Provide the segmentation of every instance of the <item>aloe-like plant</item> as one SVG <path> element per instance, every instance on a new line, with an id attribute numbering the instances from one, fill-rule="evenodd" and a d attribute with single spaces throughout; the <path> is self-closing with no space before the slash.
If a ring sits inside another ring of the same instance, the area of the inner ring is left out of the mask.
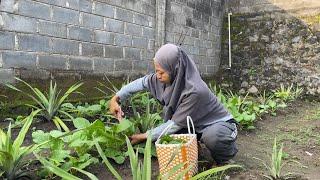
<path id="1" fill-rule="evenodd" d="M 151 180 L 151 138 L 152 137 L 148 136 L 145 149 L 144 152 L 144 159 L 142 164 L 139 159 L 139 153 L 137 149 L 136 152 L 135 152 L 132 146 L 128 137 L 126 137 L 126 139 L 130 161 L 131 171 L 133 180 Z M 116 179 L 120 180 L 122 179 L 120 175 L 114 168 L 108 160 L 106 156 L 104 154 L 98 142 L 95 143 L 97 144 L 95 144 L 100 156 L 102 157 L 103 161 L 106 165 L 109 170 L 116 178 Z"/>
<path id="2" fill-rule="evenodd" d="M 263 165 L 265 166 L 269 173 L 269 175 L 265 175 L 263 176 L 271 180 L 282 179 L 282 178 L 285 179 L 291 175 L 292 175 L 292 173 L 288 173 L 284 175 L 282 175 L 282 169 L 284 165 L 289 162 L 283 163 L 284 152 L 283 151 L 283 143 L 279 146 L 277 142 L 277 140 L 275 137 L 273 147 L 272 149 L 271 160 L 269 165 L 265 162 L 260 159 L 255 157 L 256 160 L 262 161 Z M 294 162 L 299 163 L 299 162 L 292 160 L 291 161 Z"/>
<path id="3" fill-rule="evenodd" d="M 30 145 L 32 146 L 21 146 L 29 129 L 33 120 L 33 117 L 38 114 L 41 110 L 37 110 L 32 112 L 29 116 L 26 117 L 25 123 L 21 129 L 16 139 L 12 142 L 11 127 L 10 123 L 6 134 L 1 128 L 0 131 L 0 176 L 4 177 L 9 180 L 18 179 L 24 177 L 28 177 L 28 173 L 24 169 L 28 163 L 24 158 L 35 150 L 36 146 Z"/>
<path id="4" fill-rule="evenodd" d="M 138 93 L 134 96 L 130 98 L 130 103 L 132 107 L 133 113 L 133 118 L 131 118 L 131 119 L 139 129 L 140 131 L 141 132 L 145 132 L 150 129 L 156 126 L 162 122 L 162 119 L 160 115 L 160 111 L 159 104 L 156 100 L 152 98 L 150 100 L 149 92 L 141 92 L 143 93 Z M 141 107 L 146 107 L 144 108 Z"/>
<path id="5" fill-rule="evenodd" d="M 54 85 L 51 79 L 50 84 L 49 92 L 45 93 L 41 92 L 38 88 L 33 87 L 22 79 L 17 78 L 15 79 L 21 82 L 25 85 L 32 91 L 31 93 L 23 91 L 24 90 L 19 89 L 13 85 L 7 84 L 7 87 L 22 93 L 26 95 L 32 99 L 35 103 L 37 106 L 32 105 L 28 105 L 34 108 L 41 109 L 41 113 L 44 118 L 49 121 L 51 121 L 51 119 L 60 131 L 62 129 L 61 128 L 66 131 L 69 131 L 69 129 L 58 115 L 58 113 L 62 114 L 66 116 L 71 119 L 73 119 L 73 117 L 68 113 L 60 109 L 61 106 L 70 94 L 74 93 L 83 83 L 77 83 L 71 86 L 65 93 L 61 95 L 61 90 L 57 90 L 57 85 L 55 82 Z"/>
<path id="6" fill-rule="evenodd" d="M 293 86 L 293 84 L 292 84 L 286 88 L 283 84 L 281 84 L 279 89 L 275 90 L 274 92 L 275 96 L 283 101 L 291 101 L 297 98 L 302 94 L 303 90 L 303 88 L 299 88 L 298 85 L 295 89 Z"/>

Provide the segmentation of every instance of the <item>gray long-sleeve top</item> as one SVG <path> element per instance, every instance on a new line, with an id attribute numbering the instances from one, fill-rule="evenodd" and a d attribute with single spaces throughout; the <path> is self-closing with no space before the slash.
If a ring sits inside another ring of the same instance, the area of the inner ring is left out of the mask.
<path id="1" fill-rule="evenodd" d="M 143 77 L 139 78 L 122 87 L 116 94 L 120 99 L 120 101 L 123 101 L 130 97 L 133 94 L 140 91 L 146 90 L 150 89 L 148 87 L 147 79 L 146 81 L 147 75 Z M 182 127 L 181 127 L 176 124 L 172 120 L 168 120 L 163 124 L 159 126 L 148 131 L 147 132 L 148 134 L 151 133 L 152 140 L 155 141 L 166 127 L 171 126 L 166 133 L 167 134 L 172 134 L 182 129 Z M 233 118 L 232 117 L 231 115 L 227 115 L 229 116 L 224 117 L 213 122 L 207 123 L 209 124 L 204 124 L 200 129 L 196 127 L 196 132 L 202 133 L 204 131 L 205 127 L 207 127 L 217 122 L 224 121 L 226 121 Z"/>

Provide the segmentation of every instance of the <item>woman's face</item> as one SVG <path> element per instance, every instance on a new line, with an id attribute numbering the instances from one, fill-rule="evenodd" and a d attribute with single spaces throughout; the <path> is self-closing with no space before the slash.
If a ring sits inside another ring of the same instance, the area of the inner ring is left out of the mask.
<path id="1" fill-rule="evenodd" d="M 170 77 L 168 73 L 160 66 L 160 64 L 154 61 L 155 70 L 157 79 L 161 82 L 167 84 L 171 83 L 170 82 Z"/>

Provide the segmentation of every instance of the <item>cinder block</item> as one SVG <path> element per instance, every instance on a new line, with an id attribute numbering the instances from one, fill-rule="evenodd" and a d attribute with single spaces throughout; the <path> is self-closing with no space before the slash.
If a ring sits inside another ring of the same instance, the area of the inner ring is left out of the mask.
<path id="1" fill-rule="evenodd" d="M 150 39 L 154 39 L 155 35 L 154 31 L 155 33 L 154 29 L 145 27 L 143 29 L 143 36 L 144 36 Z"/>
<path id="2" fill-rule="evenodd" d="M 0 12 L 0 20 L 2 20 L 2 23 L 0 23 L 0 28 L 3 30 L 8 30 L 22 32 L 28 32 L 35 33 L 37 29 L 36 21 L 37 20 L 33 18 L 29 18 L 22 16 L 12 14 L 8 14 L 3 12 Z"/>
<path id="3" fill-rule="evenodd" d="M 37 1 L 52 5 L 62 6 L 65 7 L 66 5 L 66 0 L 37 0 Z"/>
<path id="4" fill-rule="evenodd" d="M 94 13 L 97 14 L 107 17 L 109 17 L 113 18 L 114 16 L 115 11 L 113 6 L 108 5 L 108 4 L 96 2 L 95 6 L 95 10 Z"/>
<path id="5" fill-rule="evenodd" d="M 11 83 L 13 83 L 15 79 L 14 78 L 14 70 L 12 69 L 0 69 L 0 84 Z"/>
<path id="6" fill-rule="evenodd" d="M 144 25 L 142 26 L 147 26 L 149 25 L 148 16 L 141 14 L 136 14 L 138 13 L 134 14 L 133 20 L 135 24 Z"/>
<path id="7" fill-rule="evenodd" d="M 121 58 L 125 57 L 123 55 L 123 49 L 122 47 L 110 46 L 105 46 L 105 57 L 108 58 Z"/>
<path id="8" fill-rule="evenodd" d="M 96 44 L 90 43 L 82 43 L 82 54 L 83 56 L 87 56 L 91 57 L 92 56 L 103 57 L 103 45 Z"/>
<path id="9" fill-rule="evenodd" d="M 103 29 L 104 25 L 103 17 L 91 14 L 84 13 L 83 16 L 83 26 L 96 29 Z"/>
<path id="10" fill-rule="evenodd" d="M 50 20 L 50 6 L 46 4 L 34 2 L 27 0 L 20 0 L 18 3 L 18 12 L 19 14 L 29 16 L 43 19 Z"/>
<path id="11" fill-rule="evenodd" d="M 60 37 L 64 37 L 64 39 L 67 35 L 67 26 L 65 24 L 61 24 L 52 22 L 44 21 L 39 21 L 38 27 L 39 31 L 39 34 L 42 34 L 51 36 Z"/>
<path id="12" fill-rule="evenodd" d="M 80 11 L 89 12 L 89 13 L 92 12 L 92 1 L 90 0 L 79 0 L 79 9 Z"/>
<path id="13" fill-rule="evenodd" d="M 54 6 L 53 9 L 53 20 L 59 22 L 61 22 L 69 24 L 79 24 L 79 12 L 75 10 L 68 9 Z"/>
<path id="14" fill-rule="evenodd" d="M 91 58 L 75 57 L 71 57 L 69 60 L 69 65 L 70 65 L 69 69 L 71 70 L 78 71 L 93 71 L 93 62 Z"/>
<path id="15" fill-rule="evenodd" d="M 9 32 L 1 31 L 0 32 L 0 49 L 14 49 L 14 34 Z"/>
<path id="16" fill-rule="evenodd" d="M 91 30 L 84 28 L 76 26 L 70 26 L 68 27 L 69 31 L 69 38 L 72 39 L 80 40 L 85 41 L 90 41 L 88 42 L 92 41 L 93 32 Z"/>
<path id="17" fill-rule="evenodd" d="M 10 13 L 14 12 L 14 1 L 10 0 L 2 0 L 0 4 L 0 10 L 8 12 L 12 12 Z"/>
<path id="18" fill-rule="evenodd" d="M 106 30 L 109 31 L 121 33 L 125 32 L 124 31 L 124 22 L 112 19 L 108 19 L 107 17 L 106 22 Z"/>
<path id="19" fill-rule="evenodd" d="M 62 56 L 44 55 L 39 55 L 39 67 L 42 69 L 46 69 L 51 70 L 55 69 L 60 70 L 65 70 L 66 68 L 66 66 L 67 58 Z"/>
<path id="20" fill-rule="evenodd" d="M 34 54 L 22 52 L 3 52 L 2 54 L 3 68 L 16 68 L 31 69 L 35 69 L 36 67 L 36 55 Z"/>
<path id="21" fill-rule="evenodd" d="M 78 55 L 79 53 L 79 43 L 75 41 L 62 39 L 53 39 L 52 42 L 52 52 L 55 53 L 69 55 Z"/>
<path id="22" fill-rule="evenodd" d="M 132 46 L 135 47 L 147 49 L 148 47 L 148 42 L 146 38 L 138 37 L 133 37 L 132 42 Z"/>
<path id="23" fill-rule="evenodd" d="M 127 72 L 132 70 L 132 61 L 120 60 L 115 60 L 115 71 L 125 71 Z"/>
<path id="24" fill-rule="evenodd" d="M 134 48 L 125 48 L 125 58 L 130 59 L 136 60 L 140 60 L 141 58 L 140 49 Z"/>
<path id="25" fill-rule="evenodd" d="M 19 50 L 27 51 L 42 52 L 50 52 L 51 50 L 49 43 L 50 42 L 50 38 L 45 36 L 33 35 L 18 35 L 18 42 Z"/>
<path id="26" fill-rule="evenodd" d="M 116 9 L 115 18 L 123 21 L 129 22 L 133 22 L 133 14 L 132 12 L 125 9 L 117 8 Z"/>
<path id="27" fill-rule="evenodd" d="M 148 67 L 149 61 L 133 61 L 133 71 L 135 72 L 139 72 L 145 74 L 148 72 Z"/>
<path id="28" fill-rule="evenodd" d="M 146 3 L 142 4 L 142 11 L 143 13 L 148 15 L 149 16 L 155 16 L 156 12 L 156 7 L 152 5 L 149 4 L 149 3 Z"/>
<path id="29" fill-rule="evenodd" d="M 132 44 L 132 37 L 130 35 L 116 34 L 115 35 L 115 45 L 120 46 L 131 46 Z"/>
<path id="30" fill-rule="evenodd" d="M 114 60 L 111 58 L 95 58 L 93 59 L 94 63 L 94 72 L 97 73 L 103 73 L 112 72 L 114 69 Z"/>
<path id="31" fill-rule="evenodd" d="M 125 30 L 125 34 L 133 35 L 138 36 L 142 36 L 142 28 L 141 26 L 129 23 L 127 23 L 126 26 Z"/>
<path id="32" fill-rule="evenodd" d="M 94 41 L 99 43 L 110 44 L 114 44 L 114 38 L 115 34 L 111 32 L 107 32 L 98 30 L 95 30 L 94 33 Z"/>

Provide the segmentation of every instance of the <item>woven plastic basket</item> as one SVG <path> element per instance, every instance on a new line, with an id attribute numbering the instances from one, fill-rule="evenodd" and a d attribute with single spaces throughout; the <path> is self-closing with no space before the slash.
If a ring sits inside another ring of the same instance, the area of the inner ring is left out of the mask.
<path id="1" fill-rule="evenodd" d="M 179 174 L 188 168 L 190 168 L 187 173 L 183 177 L 183 179 L 188 179 L 197 173 L 198 169 L 198 157 L 197 136 L 195 133 L 194 125 L 192 120 L 190 116 L 187 116 L 188 134 L 175 134 L 169 135 L 175 138 L 185 139 L 186 143 L 182 144 L 159 144 L 161 136 L 165 134 L 172 126 L 165 128 L 155 143 L 158 160 L 159 164 L 160 172 L 160 176 L 164 176 L 172 169 L 180 164 L 184 164 L 185 165 L 174 173 L 168 178 L 173 180 L 176 179 Z M 190 127 L 190 122 L 192 125 L 193 131 L 191 134 Z"/>

